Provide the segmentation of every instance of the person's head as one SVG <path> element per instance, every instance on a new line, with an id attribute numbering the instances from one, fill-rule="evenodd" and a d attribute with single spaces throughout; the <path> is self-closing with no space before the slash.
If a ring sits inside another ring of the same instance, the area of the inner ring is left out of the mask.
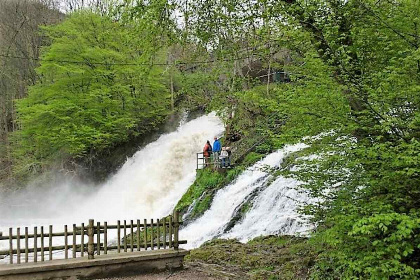
<path id="1" fill-rule="evenodd" d="M 222 147 L 222 150 L 225 151 L 227 149 L 224 147 Z"/>
<path id="2" fill-rule="evenodd" d="M 206 143 L 210 145 L 210 141 L 208 139 Z"/>
<path id="3" fill-rule="evenodd" d="M 216 135 L 214 138 L 215 142 L 217 139 Z"/>

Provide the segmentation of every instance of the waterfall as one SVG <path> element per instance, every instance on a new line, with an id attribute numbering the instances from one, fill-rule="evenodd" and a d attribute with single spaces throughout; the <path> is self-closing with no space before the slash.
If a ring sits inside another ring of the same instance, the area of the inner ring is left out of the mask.
<path id="1" fill-rule="evenodd" d="M 177 202 L 193 182 L 196 174 L 196 153 L 202 150 L 206 140 L 211 140 L 215 136 L 223 133 L 224 128 L 219 118 L 213 113 L 188 122 L 182 121 L 178 129 L 171 133 L 161 135 L 159 139 L 149 144 L 137 152 L 125 162 L 121 169 L 106 182 L 99 186 L 86 186 L 79 182 L 71 180 L 43 189 L 34 189 L 29 187 L 8 197 L 0 197 L 0 231 L 7 235 L 8 227 L 27 226 L 46 226 L 53 223 L 54 228 L 61 228 L 65 224 L 86 222 L 92 218 L 96 221 L 104 221 L 113 222 L 117 220 L 132 219 L 157 218 L 169 214 Z M 0 242 L 0 249 L 2 244 L 8 242 Z"/>
<path id="2" fill-rule="evenodd" d="M 288 145 L 282 149 L 271 154 L 248 169 L 244 172 L 233 182 L 216 193 L 211 206 L 201 217 L 181 230 L 180 235 L 182 238 L 188 240 L 187 248 L 194 248 L 199 246 L 206 241 L 216 237 L 231 238 L 237 238 L 241 240 L 248 240 L 259 235 L 279 233 L 292 233 L 303 231 L 307 228 L 298 218 L 296 212 L 296 205 L 291 197 L 295 197 L 299 198 L 294 187 L 300 183 L 295 180 L 280 177 L 270 184 L 271 174 L 265 167 L 279 167 L 285 157 L 291 153 L 295 152 L 307 147 L 305 144 Z M 224 233 L 225 228 L 246 198 L 253 192 L 261 189 L 261 193 L 258 194 L 251 209 L 245 216 L 243 221 L 233 227 L 228 233 Z M 306 200 L 303 193 L 301 199 Z"/>
<path id="3" fill-rule="evenodd" d="M 67 180 L 47 188 L 39 189 L 27 188 L 8 197 L 0 197 L 0 230 L 7 235 L 8 227 L 24 227 L 43 226 L 54 225 L 54 229 L 62 229 L 64 224 L 85 223 L 92 218 L 96 221 L 114 223 L 118 220 L 125 220 L 151 218 L 158 218 L 169 214 L 182 196 L 194 181 L 196 174 L 196 152 L 201 151 L 205 141 L 223 133 L 223 125 L 214 113 L 187 122 L 183 120 L 176 131 L 162 135 L 158 139 L 138 151 L 104 184 L 97 186 L 88 186 L 74 180 Z M 307 201 L 306 195 L 295 190 L 300 183 L 294 179 L 281 177 L 274 178 L 268 167 L 278 168 L 284 159 L 292 153 L 306 148 L 305 143 L 287 146 L 269 155 L 239 175 L 237 179 L 217 192 L 209 209 L 198 219 L 181 230 L 179 238 L 189 241 L 185 248 L 194 248 L 215 237 L 234 238 L 245 241 L 261 235 L 276 234 L 291 234 L 303 232 L 310 228 L 296 213 L 297 201 Z M 227 226 L 247 200 L 251 200 L 251 206 L 241 220 Z M 7 241 L 0 243 L 0 249 L 7 248 Z"/>

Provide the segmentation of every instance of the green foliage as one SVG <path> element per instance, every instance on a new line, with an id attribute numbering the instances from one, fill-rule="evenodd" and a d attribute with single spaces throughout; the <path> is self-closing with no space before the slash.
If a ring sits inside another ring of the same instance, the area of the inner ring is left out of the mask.
<path id="1" fill-rule="evenodd" d="M 210 190 L 218 185 L 218 182 L 221 182 L 223 179 L 222 175 L 209 169 L 203 169 L 201 170 L 197 170 L 197 176 L 195 181 L 186 192 L 178 203 L 175 209 L 181 212 L 185 212 L 192 203 L 196 200 L 201 197 L 204 192 L 209 189 Z"/>
<path id="2" fill-rule="evenodd" d="M 304 188 L 316 202 L 301 209 L 318 225 L 310 240 L 320 252 L 312 277 L 320 279 L 415 279 L 420 277 L 420 254 L 419 241 L 420 231 L 418 227 L 420 192 L 419 188 L 420 158 L 419 132 L 420 84 L 420 4 L 419 0 L 399 1 L 318 1 L 314 0 L 278 1 L 244 1 L 211 1 L 212 5 L 206 6 L 198 2 L 191 7 L 192 31 L 201 43 L 211 46 L 216 58 L 239 57 L 239 53 L 260 61 L 265 66 L 280 67 L 290 75 L 291 83 L 272 85 L 255 84 L 244 72 L 237 74 L 239 69 L 250 65 L 235 62 L 229 67 L 222 61 L 219 68 L 225 70 L 222 90 L 212 98 L 212 106 L 232 129 L 244 138 L 255 132 L 268 139 L 274 148 L 322 133 L 319 137 L 306 139 L 312 146 L 299 156 L 289 158 L 285 165 L 299 164 L 299 168 L 284 172 L 305 182 Z M 289 61 L 275 60 L 286 48 Z"/>
<path id="3" fill-rule="evenodd" d="M 137 29 L 132 25 L 128 26 L 106 17 L 87 12 L 80 12 L 73 15 L 59 25 L 44 28 L 45 35 L 51 40 L 51 45 L 43 50 L 43 60 L 36 72 L 42 77 L 34 86 L 30 87 L 28 97 L 18 101 L 19 124 L 22 128 L 15 136 L 17 142 L 14 156 L 21 160 L 15 171 L 25 173 L 31 169 L 40 170 L 54 160 L 70 157 L 74 158 L 82 157 L 126 141 L 132 136 L 146 133 L 162 122 L 168 114 L 169 96 L 162 70 L 156 67 L 141 66 L 133 63 L 144 63 L 150 56 L 143 53 L 148 44 L 136 33 Z M 77 63 L 66 63 L 66 61 L 74 61 Z"/>

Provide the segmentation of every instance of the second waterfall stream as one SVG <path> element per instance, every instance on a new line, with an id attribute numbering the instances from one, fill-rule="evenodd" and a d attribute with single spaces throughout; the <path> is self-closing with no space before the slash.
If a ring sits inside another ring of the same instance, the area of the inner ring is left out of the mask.
<path id="1" fill-rule="evenodd" d="M 279 177 L 273 181 L 269 169 L 278 168 L 285 158 L 292 153 L 307 147 L 304 143 L 287 146 L 269 155 L 246 170 L 232 183 L 217 192 L 209 209 L 198 219 L 182 230 L 180 234 L 184 239 L 188 240 L 187 248 L 194 248 L 215 237 L 228 238 L 236 238 L 242 241 L 247 241 L 257 236 L 273 234 L 291 234 L 304 232 L 309 228 L 307 224 L 299 218 L 296 212 L 296 201 L 304 201 L 308 198 L 296 190 L 299 182 L 290 178 Z M 241 221 L 227 231 L 227 226 L 242 204 L 250 201 L 252 206 Z M 255 192 L 256 193 L 251 201 L 246 200 Z"/>

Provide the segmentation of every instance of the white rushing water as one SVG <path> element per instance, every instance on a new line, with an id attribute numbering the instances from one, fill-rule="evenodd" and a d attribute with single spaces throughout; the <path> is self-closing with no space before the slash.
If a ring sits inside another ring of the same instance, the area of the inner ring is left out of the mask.
<path id="1" fill-rule="evenodd" d="M 290 235 L 300 233 L 305 233 L 312 228 L 297 214 L 297 208 L 300 203 L 307 202 L 308 198 L 305 193 L 299 193 L 296 189 L 300 182 L 290 178 L 279 177 L 264 190 L 255 200 L 252 207 L 241 222 L 237 224 L 227 233 L 221 236 L 224 238 L 237 238 L 242 242 L 246 242 L 255 237 L 276 234 Z"/>
<path id="2" fill-rule="evenodd" d="M 262 235 L 281 233 L 291 234 L 304 231 L 308 228 L 298 217 L 296 213 L 296 204 L 294 199 L 306 201 L 306 196 L 303 194 L 298 194 L 295 188 L 299 183 L 295 180 L 281 177 L 277 178 L 273 183 L 270 183 L 270 174 L 263 166 L 268 166 L 274 168 L 279 166 L 287 155 L 307 147 L 305 144 L 288 145 L 280 150 L 269 155 L 244 172 L 232 183 L 217 192 L 210 208 L 198 219 L 180 231 L 180 236 L 188 241 L 187 248 L 194 248 L 199 246 L 206 241 L 216 237 L 229 238 L 237 238 L 243 241 Z M 233 217 L 235 213 L 247 197 L 260 189 L 264 189 L 257 195 L 252 207 L 241 222 L 233 227 L 229 232 L 224 233 L 226 227 Z"/>
<path id="3" fill-rule="evenodd" d="M 223 132 L 223 125 L 218 117 L 213 114 L 209 114 L 180 125 L 178 129 L 174 132 L 162 135 L 159 139 L 140 150 L 132 157 L 128 159 L 121 169 L 104 184 L 96 187 L 84 186 L 77 182 L 70 180 L 45 189 L 28 189 L 9 197 L 0 197 L 0 231 L 7 235 L 8 227 L 29 226 L 27 227 L 54 225 L 54 229 L 62 229 L 64 224 L 68 224 L 69 228 L 74 223 L 87 223 L 92 217 L 96 221 L 107 221 L 114 224 L 116 220 L 132 219 L 157 218 L 169 214 L 177 202 L 194 181 L 196 172 L 196 153 L 201 151 L 206 141 Z M 7 248 L 7 241 L 1 241 L 0 248 Z"/>

